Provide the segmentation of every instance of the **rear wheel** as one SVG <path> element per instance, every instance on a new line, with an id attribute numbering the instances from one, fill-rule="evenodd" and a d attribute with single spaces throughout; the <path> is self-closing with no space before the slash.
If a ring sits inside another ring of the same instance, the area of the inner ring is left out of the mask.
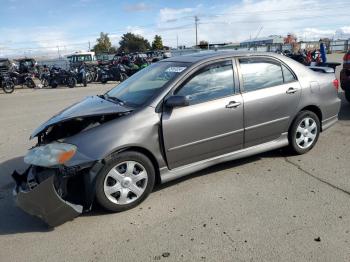
<path id="1" fill-rule="evenodd" d="M 100 172 L 97 178 L 96 185 L 96 197 L 99 204 L 106 209 L 113 212 L 118 212 L 130 209 L 136 206 L 144 200 L 149 195 L 153 188 L 155 180 L 155 171 L 152 162 L 144 155 L 138 152 L 126 151 L 118 154 L 111 160 L 107 164 Z"/>
<path id="2" fill-rule="evenodd" d="M 51 88 L 57 88 L 58 84 L 56 81 L 52 81 L 51 86 Z"/>
<path id="3" fill-rule="evenodd" d="M 307 152 L 313 148 L 317 141 L 319 136 L 320 130 L 320 121 L 317 115 L 310 111 L 301 111 L 297 116 L 294 121 L 289 132 L 289 141 L 290 147 L 294 153 L 303 154 Z"/>

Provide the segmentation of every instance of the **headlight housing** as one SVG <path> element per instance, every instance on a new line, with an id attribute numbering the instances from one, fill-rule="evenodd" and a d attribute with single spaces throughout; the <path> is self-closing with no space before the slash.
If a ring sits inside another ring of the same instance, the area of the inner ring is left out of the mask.
<path id="1" fill-rule="evenodd" d="M 54 142 L 43 146 L 39 146 L 29 150 L 27 154 L 24 158 L 24 162 L 28 164 L 45 167 L 50 167 L 66 163 L 68 161 L 74 156 L 78 148 L 74 145 L 63 143 Z"/>

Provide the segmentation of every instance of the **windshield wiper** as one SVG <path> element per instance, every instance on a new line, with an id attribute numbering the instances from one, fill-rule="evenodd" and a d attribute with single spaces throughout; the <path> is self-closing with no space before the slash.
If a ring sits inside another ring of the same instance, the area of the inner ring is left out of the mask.
<path id="1" fill-rule="evenodd" d="M 122 100 L 118 98 L 113 96 L 109 96 L 108 94 L 105 94 L 101 96 L 103 99 L 111 101 L 116 102 L 121 105 L 125 105 L 125 102 Z"/>

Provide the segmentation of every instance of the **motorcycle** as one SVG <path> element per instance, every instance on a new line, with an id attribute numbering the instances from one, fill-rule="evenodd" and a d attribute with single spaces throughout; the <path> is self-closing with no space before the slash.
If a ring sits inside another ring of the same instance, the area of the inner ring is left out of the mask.
<path id="1" fill-rule="evenodd" d="M 53 88 L 57 88 L 58 85 L 66 85 L 71 88 L 73 88 L 76 84 L 76 77 L 74 72 L 64 70 L 60 68 L 54 67 L 52 67 L 49 74 L 48 73 L 44 74 L 43 75 L 43 81 L 44 81 L 43 85 L 50 86 Z"/>
<path id="2" fill-rule="evenodd" d="M 11 77 L 7 74 L 2 74 L 0 77 L 0 81 L 1 87 L 6 94 L 9 94 L 14 92 L 14 89 L 15 85 L 12 80 Z"/>
<path id="3" fill-rule="evenodd" d="M 86 69 L 84 65 L 80 65 L 80 67 L 70 71 L 71 75 L 74 76 L 75 80 L 74 82 L 73 79 L 70 87 L 75 87 L 76 84 L 83 84 L 84 87 L 88 86 L 87 85 L 87 76 Z"/>
<path id="4" fill-rule="evenodd" d="M 17 85 L 27 86 L 29 88 L 35 88 L 36 86 L 33 79 L 34 78 L 32 74 L 30 73 L 20 73 L 16 71 L 11 71 L 13 72 L 9 72 L 9 76 L 10 76 L 14 84 Z"/>
<path id="5" fill-rule="evenodd" d="M 101 83 L 106 83 L 109 81 L 118 81 L 122 82 L 128 78 L 125 67 L 123 65 L 119 64 L 115 65 L 113 65 L 109 67 L 107 66 L 100 68 L 99 74 L 100 74 L 99 78 L 100 78 Z"/>

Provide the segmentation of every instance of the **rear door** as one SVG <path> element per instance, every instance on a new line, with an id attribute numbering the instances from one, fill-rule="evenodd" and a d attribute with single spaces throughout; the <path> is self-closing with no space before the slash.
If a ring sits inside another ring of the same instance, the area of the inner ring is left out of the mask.
<path id="1" fill-rule="evenodd" d="M 282 133 L 287 132 L 291 118 L 295 116 L 301 95 L 301 87 L 295 75 L 289 67 L 285 64 L 276 59 L 267 57 L 250 57 L 248 58 L 239 58 L 240 81 L 242 88 L 242 93 L 244 104 L 245 147 L 249 147 L 276 139 L 281 136 Z"/>
<path id="2" fill-rule="evenodd" d="M 167 161 L 170 168 L 174 168 L 234 151 L 242 148 L 243 144 L 243 102 L 241 94 L 235 91 L 232 60 L 227 60 L 208 64 L 200 68 L 181 84 L 174 93 L 177 95 L 186 96 L 190 99 L 190 105 L 188 106 L 169 109 L 165 108 L 162 117 L 162 122 L 164 143 Z"/>

